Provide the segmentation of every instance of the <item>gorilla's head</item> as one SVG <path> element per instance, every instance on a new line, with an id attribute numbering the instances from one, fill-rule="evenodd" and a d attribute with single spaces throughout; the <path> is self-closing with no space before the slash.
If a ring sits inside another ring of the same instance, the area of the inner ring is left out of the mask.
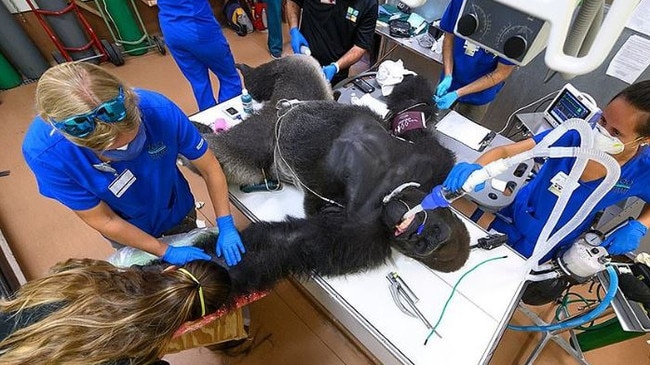
<path id="1" fill-rule="evenodd" d="M 275 102 L 282 99 L 317 100 L 333 100 L 333 94 L 329 82 L 324 78 L 321 67 L 313 57 L 302 55 L 293 55 L 280 58 L 253 68 L 245 64 L 237 64 L 236 67 L 241 71 L 246 87 L 253 98 L 259 102 L 270 101 L 275 109 Z"/>
<path id="2" fill-rule="evenodd" d="M 396 227 L 390 243 L 403 254 L 418 260 L 434 270 L 445 272 L 457 271 L 465 263 L 469 255 L 469 234 L 465 226 L 459 218 L 448 208 L 440 208 L 431 210 L 426 210 L 416 214 L 406 229 L 398 231 Z M 410 209 L 420 203 L 426 194 L 422 189 L 412 187 L 405 189 L 391 198 L 383 207 L 382 218 L 387 227 L 393 228 L 398 226 L 402 220 L 403 215 Z"/>

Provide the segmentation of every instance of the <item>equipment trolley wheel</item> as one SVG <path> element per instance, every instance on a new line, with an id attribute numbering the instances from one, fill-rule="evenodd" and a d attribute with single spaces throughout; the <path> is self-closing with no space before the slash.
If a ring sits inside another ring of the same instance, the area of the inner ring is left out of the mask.
<path id="1" fill-rule="evenodd" d="M 106 51 L 108 57 L 111 63 L 112 63 L 116 66 L 120 66 L 125 63 L 124 59 L 119 49 L 116 45 L 112 43 L 102 39 L 100 41 L 103 47 Z"/>
<path id="2" fill-rule="evenodd" d="M 155 45 L 158 51 L 161 55 L 165 55 L 167 53 L 166 46 L 164 40 L 159 37 L 160 36 L 153 35 L 151 38 L 151 42 Z"/>

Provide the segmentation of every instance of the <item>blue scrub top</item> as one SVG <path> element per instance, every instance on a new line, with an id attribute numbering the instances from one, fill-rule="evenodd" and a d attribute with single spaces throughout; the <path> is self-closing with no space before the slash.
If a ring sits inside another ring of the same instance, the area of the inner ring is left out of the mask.
<path id="1" fill-rule="evenodd" d="M 513 65 L 513 63 L 481 48 L 476 51 L 473 56 L 465 54 L 465 40 L 458 36 L 454 35 L 454 39 L 453 56 L 454 64 L 452 76 L 452 83 L 449 90 L 453 91 L 458 89 L 473 82 L 489 73 L 494 71 L 499 63 L 509 65 Z M 504 81 L 488 89 L 475 93 L 466 95 L 457 99 L 460 102 L 476 105 L 482 105 L 491 102 L 496 96 L 503 86 Z M 460 12 L 463 0 L 452 0 L 441 19 L 440 28 L 446 32 L 453 34 L 455 25 Z"/>
<path id="2" fill-rule="evenodd" d="M 161 94 L 144 90 L 135 90 L 139 97 L 138 105 L 146 132 L 146 141 L 142 153 L 133 160 L 110 162 L 116 174 L 132 173 L 136 181 L 119 197 L 108 188 L 117 178 L 114 173 L 99 170 L 92 165 L 102 163 L 93 150 L 75 145 L 69 141 L 40 117 L 35 118 L 27 132 L 23 144 L 23 154 L 27 163 L 34 173 L 42 195 L 56 200 L 73 210 L 86 210 L 95 207 L 102 201 L 108 204 L 119 216 L 155 237 L 178 224 L 194 206 L 194 200 L 187 182 L 176 165 L 177 154 L 181 154 L 191 160 L 201 157 L 207 151 L 208 145 L 183 112 L 172 102 Z"/>
<path id="3" fill-rule="evenodd" d="M 510 245 L 527 258 L 531 256 L 536 242 L 556 202 L 558 197 L 549 190 L 551 179 L 561 171 L 568 175 L 576 158 L 553 158 L 546 161 L 535 178 L 522 188 L 517 195 L 513 203 L 499 212 L 506 217 L 512 219 L 513 223 L 509 224 L 498 218 L 494 222 L 491 228 L 508 235 Z M 565 246 L 575 241 L 578 237 L 589 229 L 597 212 L 631 197 L 637 197 L 647 202 L 650 198 L 650 148 L 640 147 L 639 153 L 621 167 L 621 175 L 615 187 L 604 196 L 581 224 L 561 241 L 557 248 Z M 602 178 L 587 182 L 579 181 L 580 186 L 574 191 L 555 228 L 553 233 L 563 226 L 576 214 L 593 190 L 602 182 Z M 578 146 L 580 142 L 579 133 L 570 130 L 551 146 Z M 534 142 L 539 143 L 551 130 L 533 136 Z M 542 262 L 551 257 L 551 252 Z"/>

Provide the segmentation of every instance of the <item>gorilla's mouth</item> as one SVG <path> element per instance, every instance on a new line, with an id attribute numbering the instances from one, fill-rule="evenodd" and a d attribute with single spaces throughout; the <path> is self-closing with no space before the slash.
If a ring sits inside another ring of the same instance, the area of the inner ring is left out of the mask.
<path id="1" fill-rule="evenodd" d="M 400 222 L 396 225 L 394 227 L 394 234 L 396 237 L 402 235 L 411 225 L 414 221 L 415 219 L 415 215 L 408 217 Z"/>
<path id="2" fill-rule="evenodd" d="M 395 247 L 407 255 L 416 258 L 424 258 L 433 254 L 439 247 L 443 245 L 449 240 L 451 229 L 438 217 L 439 213 L 435 211 L 423 211 L 402 220 L 403 215 L 412 207 L 418 204 L 426 194 L 422 191 L 416 188 L 408 188 L 392 198 L 384 206 L 383 218 L 385 224 L 393 230 L 393 234 L 392 241 Z"/>

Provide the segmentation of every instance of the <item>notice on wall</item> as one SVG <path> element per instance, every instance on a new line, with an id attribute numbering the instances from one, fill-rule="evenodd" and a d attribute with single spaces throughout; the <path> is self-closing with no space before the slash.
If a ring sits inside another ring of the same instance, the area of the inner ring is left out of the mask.
<path id="1" fill-rule="evenodd" d="M 629 28 L 640 33 L 650 36 L 650 0 L 641 0 L 626 25 Z"/>
<path id="2" fill-rule="evenodd" d="M 632 84 L 650 64 L 650 40 L 637 35 L 632 35 L 625 43 L 613 58 L 608 67 L 606 74 L 610 76 L 615 77 L 627 83 Z"/>

